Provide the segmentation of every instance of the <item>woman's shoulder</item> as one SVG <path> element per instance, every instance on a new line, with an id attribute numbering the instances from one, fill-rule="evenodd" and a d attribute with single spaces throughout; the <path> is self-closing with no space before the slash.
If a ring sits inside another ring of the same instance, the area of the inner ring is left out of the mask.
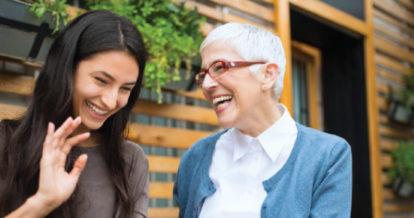
<path id="1" fill-rule="evenodd" d="M 132 141 L 128 140 L 123 140 L 123 141 L 121 144 L 121 154 L 126 162 L 132 164 L 139 164 L 146 163 L 147 161 L 147 159 L 143 150 L 141 146 Z"/>

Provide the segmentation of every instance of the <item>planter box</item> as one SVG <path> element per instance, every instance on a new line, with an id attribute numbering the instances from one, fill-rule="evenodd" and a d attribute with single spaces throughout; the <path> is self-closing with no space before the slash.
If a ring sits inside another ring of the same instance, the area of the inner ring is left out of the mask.
<path id="1" fill-rule="evenodd" d="M 411 183 L 406 182 L 400 178 L 397 178 L 393 183 L 393 190 L 398 196 L 408 198 L 413 198 L 414 196 L 414 184 L 409 184 Z"/>
<path id="2" fill-rule="evenodd" d="M 52 29 L 55 27 L 49 25 L 49 21 L 51 20 L 51 16 L 48 14 L 40 19 L 34 18 L 29 11 L 29 4 L 15 0 L 0 0 L 0 36 L 1 40 L 0 55 L 25 60 L 40 62 L 44 62 L 48 51 L 53 41 L 51 35 Z"/>
<path id="3" fill-rule="evenodd" d="M 390 118 L 391 119 L 397 122 L 405 124 L 413 124 L 414 122 L 414 107 L 411 108 L 411 111 L 408 111 L 405 106 L 403 106 L 399 100 L 392 100 L 389 105 L 389 109 L 388 114 Z"/>

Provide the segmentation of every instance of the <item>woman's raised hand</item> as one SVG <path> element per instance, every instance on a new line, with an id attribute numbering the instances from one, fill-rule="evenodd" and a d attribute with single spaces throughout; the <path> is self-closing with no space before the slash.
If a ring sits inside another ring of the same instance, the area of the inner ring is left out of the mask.
<path id="1" fill-rule="evenodd" d="M 90 134 L 89 132 L 70 137 L 70 134 L 80 125 L 81 121 L 80 117 L 73 120 L 70 116 L 56 131 L 53 123 L 49 123 L 47 133 L 43 145 L 42 157 L 40 161 L 39 185 L 37 193 L 26 200 L 24 204 L 5 217 L 8 218 L 19 218 L 23 217 L 28 218 L 33 218 L 44 217 L 67 200 L 74 191 L 80 175 L 86 164 L 87 160 L 86 154 L 80 155 L 75 162 L 70 173 L 66 172 L 65 165 L 67 156 L 73 146 L 89 138 Z"/>
<path id="2" fill-rule="evenodd" d="M 80 125 L 81 121 L 80 116 L 73 120 L 70 116 L 56 131 L 53 123 L 49 123 L 47 133 L 44 141 L 42 157 L 40 163 L 39 187 L 37 192 L 34 197 L 38 200 L 51 211 L 67 200 L 74 191 L 80 175 L 86 164 L 87 159 L 87 155 L 85 154 L 80 155 L 75 162 L 71 171 L 66 173 L 65 166 L 67 156 L 73 146 L 89 138 L 89 132 L 70 137 L 70 134 Z"/>

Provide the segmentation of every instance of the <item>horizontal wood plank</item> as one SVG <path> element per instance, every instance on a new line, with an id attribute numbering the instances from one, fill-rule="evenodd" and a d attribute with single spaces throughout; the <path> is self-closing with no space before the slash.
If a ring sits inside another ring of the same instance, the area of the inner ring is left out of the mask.
<path id="1" fill-rule="evenodd" d="M 413 11 L 414 11 L 414 1 L 410 0 L 394 0 L 397 2 L 403 7 L 407 8 Z"/>
<path id="2" fill-rule="evenodd" d="M 379 129 L 379 131 L 381 135 L 390 137 L 403 139 L 405 140 L 414 139 L 414 134 L 412 133 L 407 132 L 399 130 L 397 130 L 391 127 L 385 126 L 380 126 Z"/>
<path id="3" fill-rule="evenodd" d="M 402 32 L 397 32 L 391 29 L 380 23 L 375 23 L 374 28 L 377 34 L 380 34 L 395 41 L 399 43 L 407 46 L 411 48 L 412 50 L 414 47 L 414 40 L 408 37 Z"/>
<path id="4" fill-rule="evenodd" d="M 252 1 L 246 0 L 210 0 L 213 2 L 217 4 L 227 6 L 243 12 L 273 23 L 274 21 L 274 12 L 272 9 L 268 8 L 265 7 Z"/>
<path id="5" fill-rule="evenodd" d="M 382 77 L 383 78 L 387 80 L 389 80 L 393 81 L 397 83 L 401 83 L 402 81 L 402 77 L 400 75 L 381 69 L 377 69 L 376 72 L 377 75 Z"/>
<path id="6" fill-rule="evenodd" d="M 212 132 L 180 129 L 163 127 L 146 125 L 132 123 L 129 125 L 128 138 L 129 139 L 136 142 L 139 144 L 145 145 L 165 147 L 172 148 L 187 149 L 198 140 L 212 134 Z"/>
<path id="7" fill-rule="evenodd" d="M 380 0 L 373 0 L 374 4 L 374 6 L 379 8 L 384 11 L 385 11 L 390 14 L 391 14 L 400 20 L 408 23 L 412 25 L 414 25 L 414 13 L 396 4 L 391 3 L 390 1 Z"/>
<path id="8" fill-rule="evenodd" d="M 159 104 L 156 102 L 143 99 L 140 99 L 134 107 L 133 110 L 134 113 L 140 113 L 150 115 L 157 116 L 174 119 L 189 121 L 203 123 L 213 125 L 217 125 L 217 118 L 214 111 L 212 109 L 178 104 L 169 104 L 165 103 Z"/>
<path id="9" fill-rule="evenodd" d="M 33 77 L 25 76 L 12 75 L 0 74 L 0 91 L 9 93 L 13 93 L 28 96 L 32 94 L 34 86 L 35 81 Z"/>
<path id="10" fill-rule="evenodd" d="M 383 172 L 382 175 L 382 181 L 383 185 L 391 185 L 392 183 L 392 181 L 390 177 L 387 173 Z"/>
<path id="11" fill-rule="evenodd" d="M 403 62 L 392 59 L 384 55 L 377 53 L 375 56 L 375 58 L 376 64 L 392 70 L 392 71 L 399 72 L 403 74 L 408 74 L 412 72 L 413 70 L 406 66 Z"/>
<path id="12" fill-rule="evenodd" d="M 151 218 L 177 218 L 179 215 L 179 209 L 177 208 L 149 208 L 148 211 L 148 217 Z"/>
<path id="13" fill-rule="evenodd" d="M 0 104 L 0 120 L 7 119 L 12 119 L 17 118 L 24 114 L 24 113 L 26 110 L 26 108 L 21 106 L 10 105 L 6 104 Z"/>
<path id="14" fill-rule="evenodd" d="M 406 24 L 390 16 L 390 15 L 383 12 L 377 9 L 376 8 L 373 12 L 374 17 L 375 17 L 399 29 L 404 32 L 414 35 L 414 28 L 411 28 Z"/>
<path id="15" fill-rule="evenodd" d="M 197 89 L 193 91 L 174 90 L 173 89 L 165 88 L 164 88 L 161 90 L 167 92 L 182 96 L 196 99 L 205 100 L 206 100 L 201 89 Z"/>
<path id="16" fill-rule="evenodd" d="M 393 160 L 391 155 L 387 154 L 382 154 L 382 167 L 386 169 L 392 168 L 391 167 L 393 164 Z"/>
<path id="17" fill-rule="evenodd" d="M 378 37 L 375 37 L 374 41 L 376 49 L 377 49 L 392 56 L 401 60 L 403 60 L 411 62 L 413 65 L 414 63 L 414 53 L 407 50 L 390 42 L 388 42 L 388 41 Z"/>
<path id="18" fill-rule="evenodd" d="M 408 204 L 404 204 L 400 203 L 396 204 L 391 204 L 387 203 L 383 205 L 384 211 L 385 212 L 391 213 L 400 212 L 414 212 L 414 203 Z M 405 216 L 403 215 L 401 216 L 397 216 L 400 218 L 411 218 L 413 217 L 409 215 Z"/>
<path id="19" fill-rule="evenodd" d="M 180 158 L 178 157 L 158 156 L 152 155 L 147 155 L 147 158 L 149 162 L 149 172 L 166 173 L 177 173 L 180 161 Z"/>
<path id="20" fill-rule="evenodd" d="M 152 198 L 173 198 L 173 189 L 174 183 L 172 182 L 150 182 L 149 187 L 149 197 Z"/>
<path id="21" fill-rule="evenodd" d="M 185 0 L 185 6 L 190 8 L 197 7 L 200 14 L 212 19 L 223 23 L 234 22 L 246 23 L 250 24 L 255 25 L 268 30 L 274 32 L 274 29 L 252 21 L 238 16 L 233 14 L 228 13 L 224 13 L 221 11 L 209 6 L 202 3 L 196 2 L 191 0 L 187 0 L 186 2 Z"/>
<path id="22" fill-rule="evenodd" d="M 380 144 L 383 150 L 389 151 L 393 150 L 397 148 L 399 143 L 399 140 L 395 140 L 387 138 L 383 138 L 380 140 Z"/>

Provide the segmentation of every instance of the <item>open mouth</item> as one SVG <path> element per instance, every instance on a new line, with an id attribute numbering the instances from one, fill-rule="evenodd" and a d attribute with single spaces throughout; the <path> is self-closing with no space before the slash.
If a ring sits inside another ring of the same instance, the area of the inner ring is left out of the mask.
<path id="1" fill-rule="evenodd" d="M 87 106 L 94 112 L 99 115 L 105 115 L 105 114 L 109 112 L 105 110 L 102 110 L 98 108 L 91 103 L 90 102 L 86 102 Z"/>
<path id="2" fill-rule="evenodd" d="M 233 97 L 231 96 L 219 96 L 221 97 L 214 98 L 212 101 L 213 104 L 218 108 L 226 105 L 231 101 Z"/>

